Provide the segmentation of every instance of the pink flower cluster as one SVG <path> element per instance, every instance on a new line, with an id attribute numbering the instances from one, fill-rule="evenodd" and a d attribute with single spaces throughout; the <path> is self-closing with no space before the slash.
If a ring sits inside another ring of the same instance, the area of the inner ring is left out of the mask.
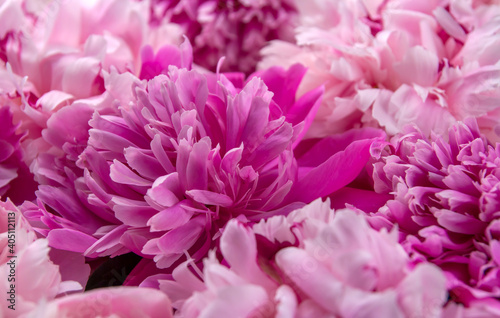
<path id="1" fill-rule="evenodd" d="M 418 2 L 402 0 L 303 1 L 293 0 L 114 0 L 72 1 L 12 0 L 0 3 L 0 317 L 461 317 L 500 317 L 500 143 L 500 5 L 499 1 L 453 0 Z"/>
<path id="2" fill-rule="evenodd" d="M 221 57 L 225 57 L 225 61 L 220 69 L 224 71 L 237 71 L 249 74 L 253 72 L 261 56 L 259 50 L 267 45 L 268 41 L 274 40 L 293 41 L 294 31 L 298 18 L 296 4 L 294 0 L 262 0 L 256 1 L 226 0 L 151 0 L 151 25 L 172 22 L 178 24 L 193 44 L 194 62 L 214 72 Z"/>
<path id="3" fill-rule="evenodd" d="M 318 115 L 308 134 L 312 137 L 321 137 L 360 125 L 381 126 L 391 135 L 399 133 L 406 124 L 415 123 L 427 136 L 432 131 L 443 135 L 455 121 L 475 116 L 483 132 L 492 140 L 499 141 L 498 100 L 500 96 L 499 80 L 500 76 L 499 57 L 497 51 L 500 20 L 500 9 L 498 1 L 466 1 L 460 0 L 428 1 L 419 5 L 409 1 L 392 0 L 384 1 L 316 1 L 298 2 L 302 24 L 297 30 L 296 44 L 276 41 L 264 50 L 267 57 L 261 64 L 262 68 L 272 65 L 286 66 L 298 62 L 310 68 L 299 94 L 321 84 L 325 85 L 325 97 Z"/>

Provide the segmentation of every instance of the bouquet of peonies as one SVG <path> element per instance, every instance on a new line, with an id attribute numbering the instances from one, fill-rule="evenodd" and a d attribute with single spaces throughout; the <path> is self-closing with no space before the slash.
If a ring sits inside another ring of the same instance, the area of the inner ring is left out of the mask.
<path id="1" fill-rule="evenodd" d="M 309 0 L 0 0 L 0 317 L 302 317 L 408 317 L 481 318 L 500 317 L 500 0 Z"/>

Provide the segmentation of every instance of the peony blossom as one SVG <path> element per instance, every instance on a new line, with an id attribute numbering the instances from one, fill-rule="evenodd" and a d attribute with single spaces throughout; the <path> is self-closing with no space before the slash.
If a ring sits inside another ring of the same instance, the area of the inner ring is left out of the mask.
<path id="1" fill-rule="evenodd" d="M 218 239 L 221 230 L 232 217 L 254 223 L 264 217 L 288 212 L 319 197 L 327 196 L 353 181 L 369 160 L 371 144 L 386 138 L 380 130 L 370 129 L 356 131 L 344 142 L 339 142 L 340 136 L 325 142 L 313 141 L 298 147 L 319 105 L 322 88 L 315 89 L 296 101 L 288 92 L 297 88 L 306 69 L 297 65 L 286 71 L 278 67 L 261 72 L 243 82 L 241 77 L 211 74 L 170 66 L 167 74 L 154 77 L 146 85 L 137 81 L 129 90 L 135 94 L 131 103 L 117 100 L 120 114 L 96 112 L 90 122 L 88 145 L 79 157 L 75 167 L 84 169 L 83 176 L 68 174 L 73 185 L 40 187 L 38 204 L 27 203 L 23 207 L 24 212 L 54 247 L 84 254 L 89 257 L 116 256 L 130 251 L 147 258 L 153 258 L 159 268 L 167 268 L 188 254 L 199 261 Z M 71 130 L 64 121 L 56 126 Z M 61 149 L 72 149 L 69 144 Z M 61 139 L 54 134 L 54 141 Z"/>
<path id="2" fill-rule="evenodd" d="M 37 97 L 50 92 L 53 97 L 45 102 L 54 102 L 63 92 L 75 98 L 83 98 L 100 94 L 104 90 L 101 70 L 110 71 L 111 66 L 121 73 L 128 71 L 138 74 L 140 66 L 140 51 L 145 44 L 153 45 L 155 49 L 165 44 L 178 43 L 180 38 L 178 33 L 176 39 L 164 37 L 164 42 L 157 43 L 153 37 L 162 31 L 158 28 L 150 28 L 147 22 L 149 18 L 148 4 L 143 2 L 110 0 L 89 2 L 85 1 L 62 1 L 52 2 L 15 0 L 2 3 L 2 20 L 7 20 L 8 15 L 15 15 L 17 20 L 23 22 L 5 26 L 0 35 L 4 42 L 0 49 L 7 62 L 11 63 L 14 73 L 27 77 L 34 86 Z"/>
<path id="3" fill-rule="evenodd" d="M 309 205 L 286 216 L 275 216 L 249 228 L 237 220 L 230 221 L 224 231 L 220 241 L 220 251 L 224 260 L 221 264 L 213 251 L 205 261 L 203 273 L 194 274 L 189 268 L 189 260 L 176 268 L 170 280 L 160 280 L 160 289 L 171 297 L 178 317 L 219 317 L 223 316 L 240 317 L 256 316 L 271 317 L 359 317 L 415 317 L 439 317 L 447 295 L 444 274 L 434 265 L 420 264 L 413 268 L 402 246 L 397 243 L 397 232 L 377 231 L 369 226 L 364 216 L 347 209 L 335 211 L 330 210 L 328 201 L 317 200 Z"/>
<path id="4" fill-rule="evenodd" d="M 278 39 L 286 41 L 293 41 L 293 30 L 297 17 L 295 1 L 291 0 L 238 1 L 192 0 L 153 0 L 151 4 L 152 18 L 151 23 L 154 25 L 165 20 L 180 25 L 186 35 L 193 44 L 194 56 L 194 62 L 214 72 L 221 57 L 226 58 L 221 70 L 226 71 L 239 71 L 248 74 L 253 72 L 257 63 L 260 59 L 259 50 L 266 45 L 268 41 Z"/>
<path id="5" fill-rule="evenodd" d="M 394 199 L 388 202 L 376 215 L 382 226 L 397 224 L 401 231 L 405 248 L 411 253 L 416 260 L 427 260 L 440 266 L 446 272 L 452 297 L 458 299 L 466 304 L 491 297 L 498 297 L 500 292 L 498 276 L 500 267 L 498 256 L 499 240 L 499 212 L 500 208 L 498 170 L 500 152 L 499 146 L 490 144 L 479 132 L 478 126 L 474 120 L 469 120 L 457 124 L 449 130 L 449 142 L 438 136 L 427 139 L 417 130 L 410 130 L 405 134 L 394 139 L 393 146 L 374 166 L 375 191 L 394 194 Z"/>
<path id="6" fill-rule="evenodd" d="M 291 187 L 296 168 L 291 147 L 303 129 L 303 121 L 320 98 L 321 90 L 313 91 L 307 98 L 281 106 L 277 105 L 261 79 L 253 78 L 240 90 L 222 76 L 219 83 L 211 82 L 214 78 L 171 66 L 167 76 L 161 75 L 151 80 L 146 87 L 135 87 L 137 100 L 130 109 L 122 108 L 120 117 L 95 114 L 91 122 L 89 146 L 82 155 L 80 164 L 86 168 L 85 181 L 92 194 L 90 203 L 101 209 L 109 209 L 117 225 L 107 230 L 107 244 L 124 245 L 140 255 L 153 255 L 159 268 L 169 267 L 187 251 L 197 258 L 205 254 L 212 239 L 229 219 L 240 215 L 250 218 L 258 218 L 261 213 L 283 207 L 283 202 Z M 106 242 L 101 239 L 85 253 L 89 255 L 112 252 L 100 246 Z M 297 68 L 282 76 L 290 76 L 288 81 L 300 81 L 301 75 L 294 75 Z M 290 107 L 289 114 L 296 116 L 287 121 L 282 114 L 286 107 Z"/>
<path id="7" fill-rule="evenodd" d="M 445 135 L 447 130 L 455 121 L 471 117 L 478 118 L 479 128 L 492 140 L 499 140 L 497 122 L 499 90 L 498 79 L 498 54 L 494 53 L 499 39 L 498 30 L 500 11 L 495 3 L 453 0 L 415 5 L 408 1 L 366 1 L 334 2 L 316 1 L 298 6 L 301 14 L 301 23 L 297 30 L 297 45 L 276 41 L 263 51 L 265 58 L 260 67 L 279 65 L 285 66 L 300 61 L 310 69 L 298 93 L 321 84 L 325 84 L 325 98 L 308 135 L 314 137 L 320 137 L 362 125 L 383 127 L 391 135 L 399 133 L 406 124 L 416 123 L 427 136 L 432 132 Z"/>
<path id="8" fill-rule="evenodd" d="M 106 92 L 97 97 L 75 101 L 71 106 L 62 108 L 50 117 L 42 134 L 43 145 L 45 150 L 37 155 L 34 159 L 31 166 L 38 184 L 37 200 L 33 202 L 25 202 L 21 207 L 23 214 L 35 228 L 37 232 L 48 238 L 50 246 L 82 254 L 88 246 L 85 235 L 93 235 L 100 228 L 111 223 L 114 219 L 101 209 L 95 207 L 88 202 L 86 189 L 83 178 L 84 170 L 76 165 L 76 161 L 87 146 L 90 126 L 88 122 L 92 117 L 94 111 L 98 110 L 103 114 L 116 113 L 114 103 L 128 103 L 132 97 L 132 92 L 126 93 L 130 89 L 132 84 L 140 82 L 136 77 L 129 73 L 119 74 L 114 72 L 105 75 L 105 82 Z M 70 227 L 70 232 L 59 231 Z M 49 235 L 49 230 L 55 230 Z"/>

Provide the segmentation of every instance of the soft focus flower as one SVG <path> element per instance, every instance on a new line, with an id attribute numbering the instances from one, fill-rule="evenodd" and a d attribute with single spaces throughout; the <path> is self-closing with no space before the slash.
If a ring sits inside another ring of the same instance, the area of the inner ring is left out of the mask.
<path id="1" fill-rule="evenodd" d="M 279 65 L 285 66 L 299 61 L 309 68 L 298 94 L 320 84 L 325 84 L 325 98 L 308 135 L 315 137 L 325 136 L 361 125 L 374 125 L 384 127 L 389 135 L 397 134 L 406 124 L 416 123 L 425 135 L 429 135 L 431 130 L 443 135 L 454 122 L 471 116 L 477 117 L 480 128 L 492 140 L 498 140 L 498 99 L 500 95 L 498 54 L 495 53 L 500 37 L 498 30 L 500 15 L 500 5 L 493 3 L 455 0 L 445 1 L 434 1 L 419 5 L 406 1 L 386 1 L 322 1 L 300 2 L 301 25 L 297 30 L 297 45 L 276 41 L 262 51 L 266 57 L 260 67 Z"/>
<path id="2" fill-rule="evenodd" d="M 231 0 L 227 1 L 211 0 L 155 0 L 151 2 L 152 20 L 153 25 L 163 20 L 178 24 L 183 28 L 184 32 L 193 44 L 195 63 L 214 71 L 221 57 L 227 57 L 221 69 L 223 71 L 239 71 L 248 74 L 254 71 L 257 63 L 260 59 L 259 50 L 266 45 L 268 41 L 278 39 L 285 41 L 293 41 L 293 30 L 297 18 L 297 14 L 294 0 Z"/>
<path id="3" fill-rule="evenodd" d="M 51 260 L 54 255 L 50 255 L 47 239 L 37 239 L 35 232 L 19 211 L 11 202 L 6 202 L 0 202 L 0 245 L 1 249 L 0 260 L 0 271 L 3 279 L 0 285 L 0 291 L 4 296 L 0 301 L 1 307 L 0 312 L 3 317 L 18 317 L 32 311 L 41 303 L 52 300 L 57 296 L 73 291 L 82 290 L 90 269 L 84 263 L 84 258 L 80 255 L 78 256 L 63 252 L 67 259 L 64 265 L 68 266 L 61 272 L 59 266 Z M 7 308 L 14 303 L 15 310 Z M 8 300 L 15 298 L 13 303 Z"/>
<path id="4" fill-rule="evenodd" d="M 489 300 L 476 301 L 469 303 L 467 307 L 454 303 L 449 303 L 443 311 L 442 318 L 481 318 L 500 317 L 500 305 L 497 301 Z"/>
<path id="5" fill-rule="evenodd" d="M 330 317 L 439 317 L 447 295 L 444 275 L 435 265 L 420 264 L 413 268 L 407 255 L 397 241 L 397 232 L 377 231 L 370 227 L 364 217 L 351 210 L 331 211 L 328 202 L 318 200 L 303 208 L 293 212 L 288 216 L 275 216 L 250 228 L 236 220 L 231 220 L 223 232 L 220 242 L 220 250 L 224 259 L 222 263 L 218 261 L 213 252 L 205 261 L 204 272 L 197 275 L 190 271 L 188 260 L 174 271 L 170 280 L 160 280 L 160 289 L 170 295 L 178 317 L 249 317 Z"/>
<path id="6" fill-rule="evenodd" d="M 452 127 L 449 132 L 449 142 L 438 136 L 427 139 L 418 131 L 412 130 L 394 139 L 394 146 L 374 166 L 375 191 L 395 194 L 393 199 L 376 214 L 382 227 L 397 224 L 401 231 L 405 246 L 413 255 L 416 260 L 428 260 L 438 265 L 446 272 L 452 296 L 467 304 L 473 300 L 500 296 L 499 268 L 500 210 L 500 187 L 499 176 L 500 150 L 499 145 L 490 145 L 481 134 L 474 120 L 467 120 Z"/>

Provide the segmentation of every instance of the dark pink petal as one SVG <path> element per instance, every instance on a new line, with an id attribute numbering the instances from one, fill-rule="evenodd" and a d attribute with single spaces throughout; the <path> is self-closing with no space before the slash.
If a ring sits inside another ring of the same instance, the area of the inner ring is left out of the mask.
<path id="1" fill-rule="evenodd" d="M 304 176 L 295 183 L 288 196 L 288 202 L 292 199 L 308 203 L 317 198 L 329 195 L 345 186 L 354 180 L 365 166 L 370 158 L 370 147 L 376 139 L 367 139 L 354 141 L 343 150 L 336 153 L 325 161 L 312 169 Z"/>
<path id="2" fill-rule="evenodd" d="M 164 234 L 158 241 L 158 246 L 161 251 L 166 254 L 177 253 L 181 254 L 182 253 L 193 245 L 201 234 L 205 227 L 205 222 L 203 217 L 198 217 L 191 220 L 191 221 Z"/>
<path id="3" fill-rule="evenodd" d="M 483 232 L 486 227 L 486 224 L 482 222 L 471 216 L 466 215 L 443 209 L 434 213 L 435 217 L 436 217 L 439 224 L 445 228 L 453 232 L 465 234 L 478 234 Z"/>
<path id="4" fill-rule="evenodd" d="M 153 216 L 148 220 L 147 225 L 151 227 L 151 231 L 165 231 L 177 228 L 185 224 L 190 220 L 193 215 L 192 211 L 183 208 L 183 204 L 189 204 L 187 200 L 185 200 L 178 203 L 159 212 Z"/>
<path id="5" fill-rule="evenodd" d="M 47 238 L 51 247 L 56 248 L 61 250 L 65 250 L 74 252 L 83 253 L 92 245 L 97 241 L 94 237 L 83 233 L 79 231 L 68 229 L 54 229 L 48 234 Z"/>
<path id="6" fill-rule="evenodd" d="M 213 205 L 217 206 L 228 207 L 233 204 L 233 200 L 225 194 L 221 194 L 205 190 L 190 190 L 185 193 L 195 201 L 202 204 L 209 205 Z"/>

